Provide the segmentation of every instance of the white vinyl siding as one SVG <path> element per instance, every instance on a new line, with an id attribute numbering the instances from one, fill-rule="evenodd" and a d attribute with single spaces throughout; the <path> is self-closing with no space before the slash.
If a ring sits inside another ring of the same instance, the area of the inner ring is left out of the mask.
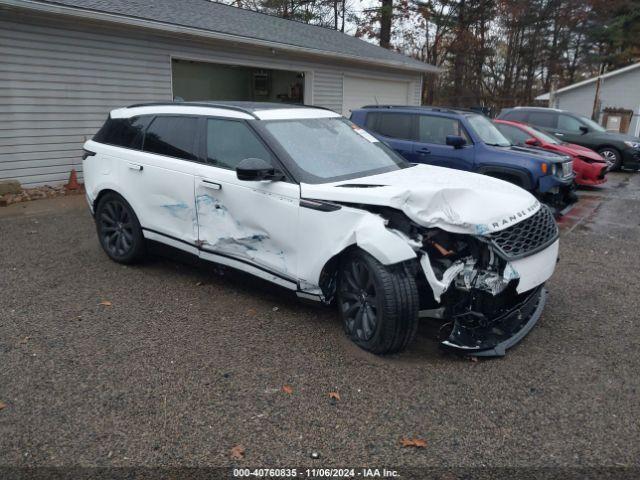
<path id="1" fill-rule="evenodd" d="M 150 33 L 140 29 L 109 26 L 96 23 L 69 22 L 59 17 L 2 11 L 0 17 L 0 179 L 17 179 L 25 186 L 62 183 L 68 179 L 71 169 L 76 168 L 81 179 L 82 144 L 98 130 L 112 109 L 136 103 L 172 100 L 171 59 L 175 58 L 307 72 L 305 101 L 343 113 L 343 75 L 404 78 L 414 91 L 419 76 L 415 73 L 375 68 L 355 68 L 344 62 L 317 61 L 307 55 L 294 55 L 259 47 L 251 48 L 200 39 Z M 416 102 L 414 93 L 407 101 Z"/>
<path id="2" fill-rule="evenodd" d="M 319 106 L 331 109 L 339 113 L 342 111 L 343 86 L 342 81 L 342 72 L 329 70 L 321 70 L 314 73 L 313 82 L 313 104 Z"/>
<path id="3" fill-rule="evenodd" d="M 600 90 L 600 106 L 602 110 L 608 107 L 629 109 L 634 112 L 628 133 L 637 136 L 640 132 L 640 87 L 640 67 L 617 75 L 602 79 Z M 592 113 L 596 89 L 596 82 L 591 83 L 562 92 L 556 93 L 556 108 L 569 111 L 590 118 Z M 597 120 L 602 121 L 602 114 Z"/>
<path id="4" fill-rule="evenodd" d="M 345 76 L 343 86 L 343 103 L 342 114 L 348 117 L 352 110 L 368 105 L 384 104 L 403 105 L 412 104 L 413 95 L 410 95 L 410 82 L 406 80 L 385 80 L 359 77 L 355 76 Z"/>

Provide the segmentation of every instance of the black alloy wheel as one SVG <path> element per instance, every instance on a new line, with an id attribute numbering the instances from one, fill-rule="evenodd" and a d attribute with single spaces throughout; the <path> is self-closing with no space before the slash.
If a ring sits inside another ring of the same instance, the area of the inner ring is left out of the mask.
<path id="1" fill-rule="evenodd" d="M 337 277 L 337 302 L 346 333 L 353 342 L 360 347 L 375 354 L 387 354 L 401 352 L 413 340 L 417 331 L 419 298 L 414 274 L 406 264 L 384 265 L 367 252 L 354 248 L 342 257 Z"/>
<path id="2" fill-rule="evenodd" d="M 142 256 L 144 248 L 144 240 L 138 220 L 129 204 L 120 196 L 114 193 L 109 193 L 100 199 L 95 216 L 97 229 L 100 242 L 107 255 L 113 260 L 122 263 L 132 263 Z"/>
<path id="3" fill-rule="evenodd" d="M 361 259 L 355 259 L 344 267 L 342 272 L 341 293 L 341 307 L 345 321 L 345 327 L 347 334 L 353 338 L 362 342 L 370 341 L 378 326 L 378 308 L 376 293 L 376 289 L 373 279 L 373 275 Z"/>

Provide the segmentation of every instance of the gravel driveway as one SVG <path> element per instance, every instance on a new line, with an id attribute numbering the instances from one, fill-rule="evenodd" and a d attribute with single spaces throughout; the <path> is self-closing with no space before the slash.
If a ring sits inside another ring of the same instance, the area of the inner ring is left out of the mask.
<path id="1" fill-rule="evenodd" d="M 110 262 L 98 245 L 91 217 L 81 196 L 46 200 L 0 208 L 0 403 L 0 466 L 254 466 L 293 467 L 362 466 L 383 467 L 456 466 L 537 467 L 640 466 L 640 374 L 640 174 L 614 173 L 606 188 L 584 192 L 582 206 L 562 222 L 561 260 L 549 286 L 551 292 L 544 316 L 526 340 L 503 359 L 472 361 L 440 353 L 429 327 L 422 324 L 416 342 L 402 355 L 380 358 L 361 351 L 344 337 L 339 319 L 332 309 L 303 304 L 287 293 L 236 273 L 185 264 L 170 258 L 154 257 L 141 266 L 127 267 Z M 425 439 L 426 448 L 402 448 L 401 438 Z M 244 446 L 244 460 L 233 460 L 229 451 L 236 445 Z M 328 397 L 338 391 L 339 400 Z"/>

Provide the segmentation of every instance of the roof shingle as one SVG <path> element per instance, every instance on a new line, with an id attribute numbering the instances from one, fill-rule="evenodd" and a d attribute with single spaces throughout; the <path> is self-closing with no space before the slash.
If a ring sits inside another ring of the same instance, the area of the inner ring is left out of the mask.
<path id="1" fill-rule="evenodd" d="M 42 3 L 63 6 L 174 25 L 242 37 L 259 41 L 273 42 L 287 46 L 314 50 L 320 53 L 354 57 L 379 63 L 387 63 L 398 68 L 420 71 L 437 71 L 435 67 L 337 31 L 330 29 L 306 24 L 206 0 L 36 0 Z"/>

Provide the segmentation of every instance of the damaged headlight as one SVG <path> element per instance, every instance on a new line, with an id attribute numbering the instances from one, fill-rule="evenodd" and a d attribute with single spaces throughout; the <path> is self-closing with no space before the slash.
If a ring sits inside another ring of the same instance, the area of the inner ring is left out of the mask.
<path id="1" fill-rule="evenodd" d="M 437 229 L 425 231 L 423 235 L 423 247 L 420 251 L 424 254 L 420 260 L 425 276 L 433 291 L 435 300 L 439 302 L 441 295 L 452 287 L 467 292 L 478 290 L 496 296 L 503 292 L 517 276 L 510 264 L 495 253 L 492 245 L 482 239 L 468 235 L 451 234 Z"/>
<path id="2" fill-rule="evenodd" d="M 476 289 L 487 292 L 494 296 L 499 294 L 506 289 L 511 279 L 509 279 L 496 271 L 486 270 L 480 270 L 476 268 L 476 262 L 469 258 L 465 263 L 465 267 L 455 280 L 455 284 L 456 288 L 466 291 L 470 291 L 472 289 Z"/>

